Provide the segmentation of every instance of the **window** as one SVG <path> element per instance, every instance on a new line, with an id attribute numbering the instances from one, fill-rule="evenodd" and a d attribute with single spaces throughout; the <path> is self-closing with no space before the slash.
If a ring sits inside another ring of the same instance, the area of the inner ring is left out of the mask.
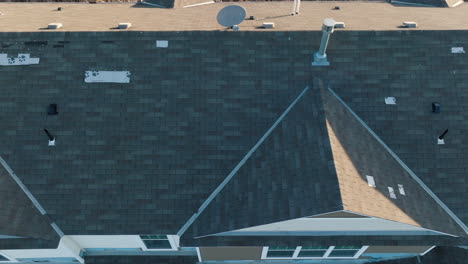
<path id="1" fill-rule="evenodd" d="M 327 251 L 329 247 L 327 246 L 316 246 L 314 247 L 301 247 L 297 257 L 299 258 L 318 257 L 323 257 Z"/>
<path id="2" fill-rule="evenodd" d="M 299 246 L 297 247 L 264 247 L 262 253 L 262 259 L 349 259 L 358 258 L 369 246 Z"/>
<path id="3" fill-rule="evenodd" d="M 173 249 L 172 245 L 167 235 L 141 235 L 140 237 L 144 244 L 147 250 L 151 250 L 160 249 L 158 250 L 167 249 Z"/>
<path id="4" fill-rule="evenodd" d="M 361 249 L 361 247 L 359 246 L 335 246 L 329 255 L 329 257 L 354 257 Z"/>
<path id="5" fill-rule="evenodd" d="M 268 249 L 267 258 L 292 258 L 296 250 L 296 247 L 292 248 L 284 247 L 271 247 Z"/>

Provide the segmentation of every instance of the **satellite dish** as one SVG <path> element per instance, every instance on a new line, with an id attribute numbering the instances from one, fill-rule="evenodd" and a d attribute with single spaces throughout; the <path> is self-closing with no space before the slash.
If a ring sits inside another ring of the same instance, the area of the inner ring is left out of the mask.
<path id="1" fill-rule="evenodd" d="M 217 16 L 217 20 L 219 24 L 225 27 L 229 27 L 229 28 L 239 24 L 244 20 L 246 15 L 246 11 L 243 7 L 236 5 L 232 5 L 224 7 L 220 10 Z"/>

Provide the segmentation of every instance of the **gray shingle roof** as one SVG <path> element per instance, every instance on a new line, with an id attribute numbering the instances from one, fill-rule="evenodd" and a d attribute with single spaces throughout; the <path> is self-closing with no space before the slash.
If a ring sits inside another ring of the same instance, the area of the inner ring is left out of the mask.
<path id="1" fill-rule="evenodd" d="M 212 32 L 163 33 L 159 32 L 125 32 L 120 33 L 93 33 L 93 39 L 88 33 L 32 34 L 3 34 L 9 45 L 3 46 L 2 51 L 11 54 L 26 52 L 41 58 L 41 64 L 24 67 L 0 67 L 0 82 L 3 92 L 0 96 L 2 122 L 0 153 L 38 199 L 52 218 L 66 234 L 108 234 L 175 233 L 276 119 L 314 75 L 320 74 L 336 86 L 339 94 L 349 88 L 344 99 L 354 108 L 356 100 L 369 104 L 366 96 L 377 102 L 385 91 L 373 91 L 375 81 L 386 88 L 389 78 L 406 88 L 426 81 L 421 78 L 413 81 L 409 70 L 426 58 L 419 56 L 417 60 L 409 56 L 405 83 L 390 73 L 401 66 L 395 51 L 408 55 L 409 51 L 389 48 L 389 53 L 377 51 L 388 46 L 388 39 L 401 45 L 410 40 L 423 47 L 446 49 L 440 43 L 445 35 L 438 33 L 361 32 L 335 33 L 328 53 L 333 64 L 329 69 L 336 70 L 335 65 L 342 65 L 341 71 L 323 73 L 324 69 L 309 70 L 311 43 L 318 43 L 319 32 L 238 33 Z M 331 187 L 314 187 L 312 191 L 300 189 L 309 186 L 283 180 L 289 174 L 277 163 L 284 162 L 284 167 L 298 171 L 296 167 L 327 173 L 331 164 L 314 163 L 314 168 L 297 158 L 298 154 L 313 159 L 331 160 L 330 150 L 322 141 L 326 135 L 322 105 L 317 108 L 299 104 L 291 114 L 234 180 L 209 210 L 229 227 L 272 222 L 287 218 L 325 212 L 325 208 L 337 208 L 335 180 L 327 178 Z M 89 69 L 128 70 L 132 72 L 131 84 L 84 84 L 84 71 Z M 274 177 L 271 186 L 278 186 L 278 191 L 270 194 L 280 197 L 277 211 L 259 210 L 265 208 L 276 209 L 264 186 L 246 180 L 252 170 L 258 172 L 258 182 L 264 182 Z M 325 197 L 322 210 L 300 203 L 299 194 L 315 197 L 320 192 Z M 243 200 L 250 196 L 258 197 L 261 204 L 251 217 L 242 211 Z M 357 113 L 365 112 L 365 121 L 371 116 L 390 118 L 385 111 L 375 113 L 376 105 L 367 109 L 358 104 Z M 48 147 L 42 128 L 48 128 L 57 138 L 57 147 Z M 59 116 L 46 116 L 46 108 L 51 102 L 59 105 Z M 169 49 L 155 49 L 155 39 L 170 39 Z M 440 88 L 450 69 L 444 69 L 444 73 L 435 74 L 441 79 L 427 85 Z M 307 131 L 320 137 L 315 141 L 299 144 L 307 136 L 299 131 Z M 320 123 L 301 123 L 305 116 L 317 114 Z M 284 199 L 291 190 L 299 195 L 293 197 L 291 209 Z M 411 142 L 404 141 L 409 146 L 400 146 L 396 140 L 392 148 L 410 151 Z M 362 39 L 370 40 L 363 52 L 355 49 Z M 310 153 L 301 147 L 323 148 L 323 154 Z M 388 63 L 381 67 L 380 58 L 361 55 L 373 51 Z M 25 44 L 32 41 L 47 41 L 46 46 Z M 305 97 L 303 103 L 312 103 L 321 98 Z M 465 62 L 455 57 L 458 67 L 463 68 Z M 298 172 L 299 182 L 304 182 L 306 175 Z M 280 174 L 274 174 L 270 166 L 276 166 Z M 251 191 L 246 195 L 235 191 L 244 189 Z M 297 129 L 295 134 L 290 134 L 289 125 Z M 287 155 L 280 149 L 284 147 L 292 155 Z M 454 154 L 464 150 L 451 148 Z M 226 211 L 226 206 L 233 207 L 233 212 Z M 405 97 L 405 88 L 398 92 Z M 225 210 L 224 214 L 217 215 L 218 210 Z M 216 39 L 207 44 L 206 38 Z M 384 123 L 378 134 L 387 127 Z M 438 57 L 439 62 L 449 59 Z M 377 73 L 370 71 L 374 67 Z"/>
<path id="2" fill-rule="evenodd" d="M 451 54 L 451 47 L 463 47 L 468 41 L 467 31 L 375 32 L 337 32 L 332 36 L 327 54 L 331 62 L 330 69 L 312 68 L 314 76 L 320 75 L 332 88 L 428 186 L 464 223 L 468 222 L 468 212 L 466 208 L 468 181 L 465 174 L 468 162 L 468 149 L 463 147 L 468 140 L 468 116 L 465 110 L 467 94 L 465 84 L 468 77 L 466 54 Z M 447 127 L 449 130 L 444 145 L 437 145 L 437 138 Z M 431 113 L 431 102 L 439 102 L 443 108 L 440 114 Z M 396 105 L 385 105 L 384 98 L 392 95 L 398 100 Z"/>
<path id="3" fill-rule="evenodd" d="M 318 214 L 338 210 L 342 208 L 337 178 L 333 166 L 333 160 L 326 130 L 324 110 L 322 106 L 318 89 L 310 89 L 302 97 L 281 123 L 234 177 L 195 223 L 193 232 L 196 236 L 200 236 L 253 226 Z"/>
<path id="4" fill-rule="evenodd" d="M 358 121 L 332 93 L 322 86 L 321 82 L 316 82 L 314 89 L 309 92 L 283 122 L 281 130 L 275 131 L 289 140 L 277 140 L 273 134 L 271 140 L 278 145 L 264 145 L 265 150 L 257 153 L 261 158 L 271 161 L 260 167 L 252 158 L 253 167 L 245 166 L 245 176 L 239 175 L 217 197 L 194 225 L 192 233 L 195 237 L 274 222 L 317 214 L 335 210 L 322 211 L 333 207 L 333 203 L 328 203 L 327 195 L 339 188 L 338 203 L 335 208 L 342 208 L 354 212 L 422 227 L 459 236 L 466 236 L 465 232 L 443 209 L 409 174 Z M 376 188 L 369 187 L 365 175 L 373 175 L 377 184 Z M 391 198 L 388 189 L 389 185 L 393 187 L 396 193 L 396 199 Z M 314 188 L 310 186 L 314 183 L 324 184 L 326 188 Z M 405 195 L 399 193 L 398 184 L 404 185 Z M 328 164 L 326 160 L 333 161 L 333 168 L 321 167 Z M 303 210 L 297 213 L 293 210 L 298 206 Z M 310 138 L 301 138 L 300 135 L 306 135 Z M 331 197 L 332 202 L 337 197 Z"/>
<path id="5" fill-rule="evenodd" d="M 0 149 L 2 155 L 39 201 L 65 234 L 174 234 L 271 124 L 305 84 L 303 78 L 291 78 L 300 72 L 265 66 L 287 51 L 250 49 L 256 53 L 247 64 L 244 60 L 245 50 L 236 49 L 242 42 L 222 33 L 209 51 L 205 39 L 193 34 L 127 32 L 131 34 L 107 33 L 93 39 L 86 33 L 72 33 L 66 35 L 42 34 L 35 35 L 25 34 L 5 36 L 16 44 L 2 49 L 10 55 L 27 51 L 42 60 L 39 65 L 0 68 L 0 82 L 4 90 L 0 97 L 2 106 L 1 119 L 10 121 L 2 124 Z M 132 74 L 131 84 L 87 84 L 83 82 L 85 69 L 130 70 Z M 48 148 L 44 127 L 56 136 L 57 146 Z M 170 39 L 169 49 L 155 49 L 155 39 Z M 45 111 L 50 103 L 58 104 L 58 116 L 48 116 Z M 297 54 L 279 65 L 294 65 Z M 140 49 L 129 49 L 137 44 Z"/>

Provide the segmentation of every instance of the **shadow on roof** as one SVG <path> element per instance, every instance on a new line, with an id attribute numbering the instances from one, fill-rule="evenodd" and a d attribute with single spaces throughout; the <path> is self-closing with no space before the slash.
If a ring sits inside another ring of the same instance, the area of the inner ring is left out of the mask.
<path id="1" fill-rule="evenodd" d="M 345 107 L 333 94 L 324 88 L 322 92 L 329 138 L 333 154 L 333 158 L 337 174 L 344 209 L 363 214 L 404 223 L 458 236 L 466 236 L 465 232 L 459 226 L 443 209 L 411 176 L 351 113 Z M 375 187 L 371 187 L 367 176 L 372 176 L 375 182 Z"/>

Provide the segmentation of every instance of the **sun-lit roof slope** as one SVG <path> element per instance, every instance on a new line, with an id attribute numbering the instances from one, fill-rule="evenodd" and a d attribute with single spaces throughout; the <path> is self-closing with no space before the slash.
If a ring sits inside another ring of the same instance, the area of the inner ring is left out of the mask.
<path id="1" fill-rule="evenodd" d="M 466 31 L 403 31 L 397 32 L 335 32 L 331 39 L 327 52 L 331 64 L 330 68 L 312 68 L 313 75 L 322 77 L 326 82 L 408 166 L 463 222 L 468 223 L 468 212 L 466 208 L 468 183 L 466 175 L 468 160 L 468 150 L 465 146 L 468 141 L 468 114 L 465 110 L 467 104 L 468 92 L 466 88 L 468 53 L 452 53 L 452 48 L 464 47 L 465 52 L 468 35 Z M 437 139 L 445 129 L 449 129 L 443 145 L 437 144 Z M 396 105 L 386 105 L 384 98 L 393 96 L 396 100 Z M 441 105 L 440 113 L 432 113 L 432 105 L 435 101 Z"/>
<path id="2" fill-rule="evenodd" d="M 344 209 L 349 211 L 399 222 L 422 227 L 458 236 L 468 236 L 465 232 L 452 218 L 409 173 L 371 134 L 331 92 L 326 89 L 323 94 L 323 99 L 326 115 L 328 133 L 333 154 L 333 158 L 340 188 L 341 197 Z"/>

